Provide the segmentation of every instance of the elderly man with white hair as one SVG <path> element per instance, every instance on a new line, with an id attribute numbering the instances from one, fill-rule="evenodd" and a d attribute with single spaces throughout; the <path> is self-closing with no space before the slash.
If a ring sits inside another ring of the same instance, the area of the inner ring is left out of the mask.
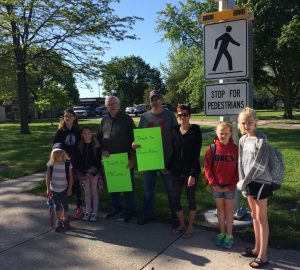
<path id="1" fill-rule="evenodd" d="M 128 152 L 128 165 L 130 169 L 133 191 L 128 192 L 124 192 L 126 204 L 124 211 L 120 201 L 120 192 L 111 193 L 113 210 L 107 214 L 106 218 L 115 218 L 124 215 L 124 222 L 130 222 L 131 219 L 135 212 L 135 204 L 134 183 L 133 172 L 135 155 L 132 149 L 132 143 L 134 139 L 133 132 L 135 125 L 131 117 L 128 115 L 120 111 L 120 100 L 115 96 L 108 96 L 105 100 L 105 105 L 108 111 L 108 115 L 104 116 L 98 130 L 97 137 L 102 149 L 102 156 L 108 156 L 112 154 Z"/>

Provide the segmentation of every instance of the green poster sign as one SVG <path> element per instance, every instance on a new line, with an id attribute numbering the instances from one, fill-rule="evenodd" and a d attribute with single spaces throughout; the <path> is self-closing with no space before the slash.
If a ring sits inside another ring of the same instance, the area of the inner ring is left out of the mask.
<path id="1" fill-rule="evenodd" d="M 107 184 L 108 192 L 121 192 L 132 191 L 132 186 L 130 173 L 130 169 L 127 167 L 128 163 L 128 154 L 126 153 L 119 153 L 117 154 L 112 154 L 108 157 L 104 157 L 103 160 L 104 170 Z"/>
<path id="2" fill-rule="evenodd" d="M 163 151 L 163 147 L 160 127 L 154 127 L 152 128 L 134 129 L 134 133 L 135 143 L 140 145 L 141 147 L 136 150 L 137 157 L 138 171 L 156 170 L 165 168 Z"/>

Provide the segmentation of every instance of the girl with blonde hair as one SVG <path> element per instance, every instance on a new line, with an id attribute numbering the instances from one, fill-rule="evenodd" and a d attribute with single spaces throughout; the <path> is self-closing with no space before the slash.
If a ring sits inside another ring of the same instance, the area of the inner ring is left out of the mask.
<path id="1" fill-rule="evenodd" d="M 269 233 L 268 216 L 267 212 L 268 202 L 268 197 L 272 196 L 272 178 L 269 167 L 269 148 L 266 135 L 260 132 L 258 132 L 256 128 L 258 120 L 256 116 L 256 112 L 251 108 L 247 107 L 241 111 L 238 117 L 238 125 L 240 130 L 243 135 L 239 141 L 239 160 L 238 164 L 239 172 L 239 180 L 237 187 L 247 199 L 250 207 L 253 220 L 253 224 L 255 239 L 255 244 L 254 248 L 248 247 L 241 254 L 246 257 L 254 257 L 255 259 L 249 263 L 250 267 L 255 268 L 261 268 L 268 264 L 267 248 L 268 244 Z"/>
<path id="2" fill-rule="evenodd" d="M 225 122 L 220 122 L 215 129 L 216 134 L 216 138 L 211 146 L 209 146 L 205 154 L 204 169 L 205 175 L 212 188 L 212 195 L 216 202 L 217 210 L 217 215 L 219 224 L 220 232 L 217 236 L 215 244 L 224 248 L 229 249 L 233 246 L 233 236 L 232 232 L 233 226 L 233 204 L 235 195 L 236 185 L 238 181 L 238 147 L 234 143 L 232 137 L 232 124 Z"/>
<path id="3" fill-rule="evenodd" d="M 56 216 L 57 220 L 55 228 L 55 231 L 58 232 L 63 228 L 67 230 L 71 228 L 70 227 L 68 217 L 68 197 L 72 196 L 73 177 L 72 170 L 72 166 L 69 160 L 68 156 L 64 150 L 62 143 L 55 143 L 52 148 L 49 161 L 47 164 L 46 180 L 47 192 L 47 196 L 49 197 L 53 196 L 54 201 L 56 209 Z"/>

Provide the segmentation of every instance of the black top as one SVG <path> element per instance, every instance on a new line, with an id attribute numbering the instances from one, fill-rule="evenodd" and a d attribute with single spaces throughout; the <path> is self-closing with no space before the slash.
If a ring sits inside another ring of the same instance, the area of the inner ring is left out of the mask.
<path id="1" fill-rule="evenodd" d="M 87 170 L 91 167 L 96 167 L 99 172 L 101 165 L 100 156 L 100 148 L 98 147 L 96 148 L 94 143 L 90 142 L 92 143 L 84 143 L 77 148 L 76 157 L 76 163 L 75 167 L 81 172 L 79 173 L 85 174 Z"/>
<path id="2" fill-rule="evenodd" d="M 172 132 L 172 143 L 174 151 L 171 162 L 170 168 L 174 176 L 182 176 L 187 177 L 189 176 L 198 177 L 201 173 L 199 157 L 200 159 L 200 152 L 202 144 L 202 135 L 199 125 L 192 124 L 189 129 L 183 136 L 180 132 L 180 126 L 175 127 Z"/>
<path id="3" fill-rule="evenodd" d="M 71 156 L 75 153 L 79 142 L 81 137 L 81 132 L 79 128 L 74 128 L 74 125 L 71 129 L 67 129 L 66 127 L 66 130 L 60 129 L 57 130 L 54 139 L 53 144 L 56 143 L 62 143 L 67 154 Z"/>

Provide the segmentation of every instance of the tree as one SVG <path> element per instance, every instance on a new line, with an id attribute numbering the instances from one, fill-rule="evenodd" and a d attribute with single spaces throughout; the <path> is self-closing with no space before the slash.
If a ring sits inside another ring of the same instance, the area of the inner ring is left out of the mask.
<path id="1" fill-rule="evenodd" d="M 200 21 L 199 22 L 201 14 L 218 10 L 217 9 L 217 4 L 212 0 L 208 0 L 204 2 L 197 0 L 187 0 L 186 3 L 179 1 L 178 6 L 170 4 L 166 4 L 166 8 L 158 13 L 159 14 L 157 24 L 156 30 L 164 33 L 163 38 L 164 39 L 171 41 L 172 44 L 178 47 L 184 46 L 189 48 L 194 47 L 201 48 L 202 50 L 203 44 L 203 27 Z"/>
<path id="2" fill-rule="evenodd" d="M 165 9 L 159 12 L 158 23 L 156 30 L 164 32 L 163 39 L 171 40 L 172 46 L 169 56 L 169 67 L 164 67 L 164 75 L 167 89 L 167 93 L 165 99 L 174 106 L 183 102 L 189 103 L 193 108 L 200 109 L 203 107 L 203 88 L 204 84 L 203 71 L 202 50 L 203 46 L 203 28 L 199 20 L 201 14 L 217 10 L 217 4 L 213 1 L 208 1 L 204 2 L 192 0 L 187 0 L 185 4 L 180 1 L 178 7 L 171 4 L 167 4 Z"/>
<path id="3" fill-rule="evenodd" d="M 120 101 L 123 106 L 134 104 L 142 103 L 145 90 L 152 86 L 156 89 L 160 90 L 164 93 L 164 85 L 161 78 L 160 71 L 155 68 L 151 68 L 150 65 L 146 64 L 142 58 L 135 56 L 129 56 L 127 57 L 119 58 L 117 57 L 113 58 L 107 63 L 103 66 L 102 73 L 102 78 L 104 90 L 104 94 L 109 95 L 116 95 L 119 97 Z"/>
<path id="4" fill-rule="evenodd" d="M 16 98 L 16 91 L 17 87 L 14 70 L 15 66 L 13 63 L 8 63 L 7 60 L 8 56 L 7 55 L 1 56 L 0 54 L 0 100 L 8 104 L 12 102 L 12 100 Z"/>
<path id="5" fill-rule="evenodd" d="M 28 79 L 28 87 L 29 95 L 35 100 L 40 99 L 41 93 L 45 93 L 56 88 L 54 87 L 49 87 L 50 84 L 54 85 L 65 90 L 69 97 L 70 102 L 67 104 L 69 105 L 78 103 L 79 99 L 79 92 L 76 86 L 74 75 L 74 70 L 66 64 L 63 61 L 62 57 L 54 51 L 47 54 L 50 56 L 39 60 L 35 59 L 31 59 L 31 52 L 28 57 L 30 63 L 27 68 Z M 43 48 L 35 48 L 35 50 L 46 50 Z M 64 108 L 62 107 L 57 109 Z"/>
<path id="6" fill-rule="evenodd" d="M 104 44 L 109 45 L 109 39 L 122 40 L 128 38 L 135 38 L 135 35 L 128 35 L 127 31 L 132 28 L 138 17 L 125 17 L 121 18 L 115 15 L 113 10 L 109 5 L 115 0 L 67 0 L 63 1 L 53 0 L 2 0 L 0 4 L 0 57 L 4 55 L 2 48 L 6 48 L 13 57 L 14 62 L 16 66 L 16 72 L 21 121 L 20 129 L 23 134 L 29 133 L 28 118 L 28 85 L 27 68 L 29 63 L 28 54 L 28 50 L 32 47 L 36 47 L 47 48 L 43 52 L 37 50 L 36 54 L 32 55 L 32 59 L 38 59 L 43 56 L 46 57 L 51 51 L 55 51 L 59 54 L 63 56 L 63 60 L 77 72 L 92 76 L 97 74 L 101 64 L 100 57 L 104 52 Z"/>
<path id="7" fill-rule="evenodd" d="M 254 25 L 254 82 L 257 89 L 267 89 L 275 98 L 279 98 L 283 100 L 285 107 L 284 118 L 292 118 L 292 107 L 294 99 L 299 95 L 300 85 L 300 2 L 292 0 L 238 0 L 236 5 L 243 5 L 247 4 L 254 12 L 255 16 Z M 165 10 L 160 12 L 160 16 L 158 27 L 158 31 L 165 31 L 164 38 L 169 39 L 174 45 L 179 46 L 197 47 L 201 49 L 203 40 L 202 35 L 202 27 L 197 25 L 200 14 L 206 12 L 211 12 L 216 10 L 215 4 L 210 1 L 203 2 L 198 0 L 188 0 L 185 4 L 179 3 L 179 7 L 168 5 Z"/>
<path id="8" fill-rule="evenodd" d="M 240 4 L 246 4 L 253 9 L 255 15 L 254 26 L 254 80 L 255 84 L 265 87 L 273 96 L 281 99 L 284 103 L 284 118 L 293 118 L 292 109 L 293 103 L 295 99 L 299 94 L 300 90 L 300 10 L 300 2 L 292 0 L 250 0 L 248 1 L 239 1 Z"/>
<path id="9" fill-rule="evenodd" d="M 173 47 L 173 51 L 169 55 L 169 67 L 164 66 L 163 68 L 166 87 L 167 93 L 166 91 L 165 100 L 166 102 L 174 107 L 179 103 L 188 103 L 188 92 L 184 91 L 184 90 L 181 86 L 184 80 L 188 77 L 193 65 L 194 60 L 194 55 L 190 54 L 190 50 L 187 48 L 182 46 L 182 47 L 177 49 Z"/>
<path id="10" fill-rule="evenodd" d="M 63 88 L 56 83 L 54 82 L 50 82 L 47 86 L 47 91 L 44 90 L 46 89 L 41 88 L 36 91 L 36 99 L 35 103 L 39 110 L 50 110 L 50 113 L 51 125 L 53 125 L 52 118 L 52 110 L 55 110 L 70 106 L 71 104 L 69 97 L 69 93 Z"/>

